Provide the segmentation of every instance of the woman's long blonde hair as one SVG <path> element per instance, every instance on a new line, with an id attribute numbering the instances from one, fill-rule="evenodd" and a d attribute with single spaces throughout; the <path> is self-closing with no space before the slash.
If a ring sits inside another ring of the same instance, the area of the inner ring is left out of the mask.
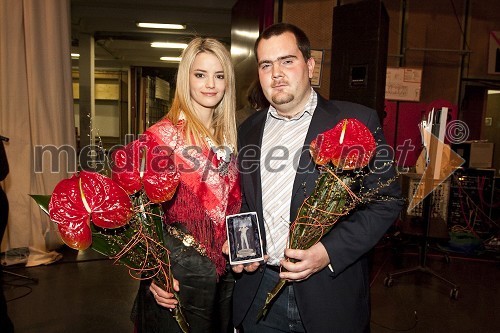
<path id="1" fill-rule="evenodd" d="M 194 144 L 202 146 L 208 146 L 203 138 L 208 137 L 218 146 L 226 144 L 231 144 L 236 150 L 237 136 L 236 131 L 235 108 L 235 80 L 234 69 L 231 62 L 230 54 L 223 44 L 216 40 L 211 38 L 203 38 L 197 37 L 191 41 L 183 52 L 182 57 L 177 74 L 176 85 L 176 89 L 172 105 L 166 117 L 175 124 L 179 121 L 182 112 L 186 120 L 185 127 L 185 139 L 188 144 Z M 217 57 L 221 64 L 224 72 L 225 84 L 225 92 L 222 99 L 216 107 L 214 111 L 212 122 L 214 129 L 214 135 L 203 125 L 194 112 L 194 106 L 190 94 L 190 88 L 189 83 L 191 67 L 197 55 L 204 52 L 212 54 Z"/>

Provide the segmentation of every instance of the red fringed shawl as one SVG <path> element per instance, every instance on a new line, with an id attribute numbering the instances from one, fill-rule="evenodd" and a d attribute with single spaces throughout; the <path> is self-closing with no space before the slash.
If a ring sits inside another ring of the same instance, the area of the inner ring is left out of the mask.
<path id="1" fill-rule="evenodd" d="M 145 134 L 153 136 L 160 144 L 170 147 L 175 153 L 174 162 L 180 174 L 180 182 L 173 198 L 164 204 L 167 223 L 181 222 L 194 238 L 205 247 L 208 256 L 215 264 L 218 277 L 225 272 L 226 261 L 221 250 L 223 244 L 227 238 L 225 220 L 226 215 L 238 213 L 241 205 L 241 197 L 238 172 L 236 162 L 236 158 L 232 155 L 227 175 L 221 176 L 217 169 L 219 162 L 213 152 L 207 148 L 202 149 L 196 146 L 186 146 L 183 137 L 182 122 L 175 127 L 168 119 L 164 119 L 149 128 Z"/>

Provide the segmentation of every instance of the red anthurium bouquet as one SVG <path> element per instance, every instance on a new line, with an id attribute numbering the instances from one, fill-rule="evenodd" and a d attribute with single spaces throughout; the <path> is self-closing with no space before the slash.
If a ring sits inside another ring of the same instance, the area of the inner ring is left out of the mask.
<path id="1" fill-rule="evenodd" d="M 50 219 L 57 224 L 60 235 L 63 240 L 69 247 L 80 250 L 88 249 L 92 242 L 92 232 L 90 226 L 90 221 L 100 228 L 113 229 L 118 228 L 127 224 L 133 216 L 132 203 L 130 198 L 124 190 L 110 179 L 97 173 L 83 171 L 67 179 L 63 180 L 56 185 L 50 200 L 48 208 Z"/>
<path id="2" fill-rule="evenodd" d="M 173 279 L 170 268 L 169 250 L 164 246 L 163 219 L 163 211 L 159 204 L 172 198 L 179 183 L 179 175 L 172 160 L 173 151 L 160 146 L 153 138 L 146 134 L 139 139 L 116 151 L 113 155 L 114 160 L 111 179 L 96 172 L 81 171 L 69 179 L 63 180 L 57 184 L 51 196 L 31 195 L 35 200 L 57 225 L 63 241 L 71 248 L 82 250 L 88 247 L 127 266 L 132 276 L 139 279 L 153 279 L 156 284 L 173 293 L 179 299 L 173 288 Z M 182 331 L 189 332 L 189 326 L 182 312 L 181 302 L 172 312 Z"/>
<path id="3" fill-rule="evenodd" d="M 368 164 L 376 147 L 374 138 L 369 129 L 362 123 L 355 119 L 344 119 L 333 128 L 319 135 L 316 139 L 311 142 L 310 149 L 314 162 L 319 165 L 325 165 L 330 162 L 337 167 L 346 170 L 361 169 Z"/>
<path id="4" fill-rule="evenodd" d="M 355 193 L 350 189 L 356 184 L 362 182 L 363 177 L 370 173 L 360 171 L 368 165 L 376 149 L 376 142 L 370 130 L 362 123 L 356 119 L 343 119 L 333 128 L 319 135 L 310 145 L 310 152 L 315 163 L 320 166 L 321 173 L 317 180 L 313 193 L 305 200 L 299 209 L 296 219 L 291 223 L 288 248 L 306 250 L 319 241 L 342 218 L 362 203 L 373 199 L 377 191 L 376 189 L 369 192 Z M 258 317 L 265 316 L 274 299 L 285 285 L 286 281 L 281 278 L 272 291 L 268 293 L 265 304 Z"/>

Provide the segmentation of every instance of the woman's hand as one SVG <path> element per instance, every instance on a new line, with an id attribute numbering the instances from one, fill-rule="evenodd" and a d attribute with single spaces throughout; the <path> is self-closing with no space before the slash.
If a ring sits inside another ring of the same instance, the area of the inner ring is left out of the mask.
<path id="1" fill-rule="evenodd" d="M 159 305 L 169 309 L 174 309 L 178 303 L 178 301 L 174 298 L 174 294 L 166 291 L 161 288 L 158 286 L 153 282 L 152 282 L 149 288 L 154 297 L 156 301 Z M 173 282 L 173 287 L 174 291 L 179 292 L 179 282 L 174 277 Z"/>

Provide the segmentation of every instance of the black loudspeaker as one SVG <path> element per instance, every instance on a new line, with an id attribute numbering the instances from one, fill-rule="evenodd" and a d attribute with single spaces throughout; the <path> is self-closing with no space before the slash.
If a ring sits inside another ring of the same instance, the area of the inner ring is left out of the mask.
<path id="1" fill-rule="evenodd" d="M 376 110 L 382 123 L 384 108 L 385 89 L 387 60 L 389 17 L 382 1 L 369 0 L 335 7 L 333 14 L 333 25 L 331 71 L 330 98 L 358 103 L 372 108 Z"/>

